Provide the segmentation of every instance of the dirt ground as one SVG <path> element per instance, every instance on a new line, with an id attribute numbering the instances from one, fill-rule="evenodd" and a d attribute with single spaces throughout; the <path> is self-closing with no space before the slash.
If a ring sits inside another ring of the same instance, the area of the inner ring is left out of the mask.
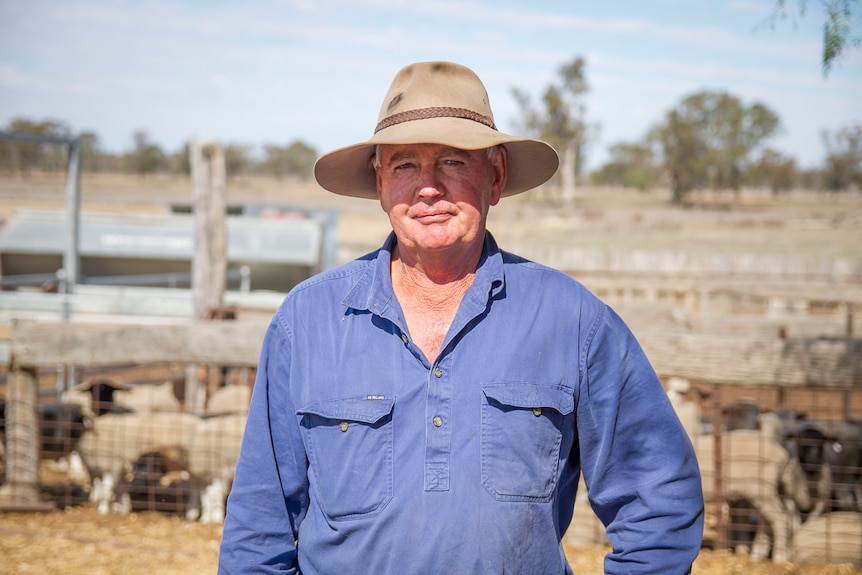
<path id="1" fill-rule="evenodd" d="M 126 516 L 98 514 L 91 506 L 80 506 L 63 511 L 39 512 L 3 512 L 0 517 L 0 575 L 41 575 L 57 573 L 68 575 L 199 575 L 216 572 L 218 547 L 221 535 L 221 525 L 194 523 L 154 512 L 138 513 Z M 815 565 L 801 566 L 750 561 L 744 556 L 704 550 L 695 562 L 693 574 L 716 575 L 737 573 L 749 575 L 860 575 L 862 571 L 846 565 Z M 575 573 L 579 575 L 599 575 L 603 573 L 603 558 L 609 549 L 599 546 L 567 550 L 567 556 Z"/>
<path id="2" fill-rule="evenodd" d="M 528 202 L 526 196 L 504 200 L 492 213 L 490 227 L 504 247 L 523 240 L 547 243 L 569 241 L 585 245 L 637 246 L 658 249 L 683 246 L 691 251 L 714 250 L 805 254 L 862 259 L 862 200 L 859 195 L 834 198 L 801 194 L 775 200 L 764 194 L 746 194 L 737 200 L 729 196 L 701 196 L 701 205 L 684 210 L 667 204 L 667 191 L 646 192 L 583 189 L 575 214 L 563 215 L 556 208 Z M 205 525 L 154 512 L 101 516 L 87 504 L 64 510 L 36 512 L 0 512 L 0 575 L 65 573 L 69 575 L 134 574 L 215 574 L 222 525 Z M 374 248 L 381 242 L 389 226 L 377 203 L 334 196 L 309 185 L 297 186 L 282 182 L 250 180 L 230 184 L 229 202 L 302 204 L 339 209 L 341 242 Z M 82 187 L 82 210 L 115 213 L 164 213 L 170 203 L 191 201 L 188 179 L 155 177 L 147 179 L 85 174 Z M 810 575 L 862 575 L 862 570 L 840 565 L 805 566 L 752 562 L 742 555 L 704 550 L 694 565 L 695 574 Z M 18 208 L 63 209 L 62 176 L 35 176 L 27 181 L 0 177 L 0 225 Z M 600 574 L 607 548 L 567 549 L 568 559 L 577 575 Z"/>

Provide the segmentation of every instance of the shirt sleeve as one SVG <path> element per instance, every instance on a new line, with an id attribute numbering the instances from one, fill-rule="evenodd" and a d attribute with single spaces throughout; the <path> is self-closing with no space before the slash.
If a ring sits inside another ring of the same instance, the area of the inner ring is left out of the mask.
<path id="1" fill-rule="evenodd" d="M 218 574 L 298 574 L 296 545 L 299 525 L 307 510 L 308 494 L 306 463 L 302 441 L 289 393 L 290 358 L 288 340 L 284 330 L 274 319 L 265 336 L 235 476 L 228 501 L 219 558 Z"/>
<path id="2" fill-rule="evenodd" d="M 578 430 L 582 469 L 591 505 L 605 527 L 613 549 L 605 558 L 605 573 L 610 574 L 656 574 L 689 573 L 701 546 L 704 507 L 700 475 L 693 447 L 644 352 L 624 322 L 609 307 L 604 307 L 582 349 L 582 372 L 578 406 Z"/>

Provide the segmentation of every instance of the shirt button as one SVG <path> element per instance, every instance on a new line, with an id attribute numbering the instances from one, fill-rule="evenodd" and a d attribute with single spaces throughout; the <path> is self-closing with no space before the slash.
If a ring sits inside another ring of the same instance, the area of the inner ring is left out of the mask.
<path id="1" fill-rule="evenodd" d="M 402 334 L 401 336 L 402 342 L 406 344 L 410 341 L 409 340 L 406 334 Z"/>
<path id="2" fill-rule="evenodd" d="M 434 371 L 434 373 L 435 377 L 440 378 L 441 378 L 443 374 L 442 370 L 438 367 L 436 367 Z"/>
<path id="3" fill-rule="evenodd" d="M 441 427 L 443 423 L 443 421 L 441 417 L 437 416 L 435 416 L 432 421 L 433 425 L 436 427 Z"/>
<path id="4" fill-rule="evenodd" d="M 537 417 L 541 415 L 542 411 L 542 409 L 538 407 L 532 409 L 533 414 Z"/>
<path id="5" fill-rule="evenodd" d="M 340 424 L 340 429 L 342 432 L 346 432 L 347 431 L 349 426 L 347 422 L 346 421 L 342 421 Z"/>

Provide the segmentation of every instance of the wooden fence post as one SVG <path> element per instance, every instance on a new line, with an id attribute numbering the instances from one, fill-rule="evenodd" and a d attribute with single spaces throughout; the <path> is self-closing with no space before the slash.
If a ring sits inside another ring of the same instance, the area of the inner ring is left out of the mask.
<path id="1" fill-rule="evenodd" d="M 195 223 L 195 250 L 192 263 L 192 286 L 196 319 L 203 319 L 207 317 L 209 310 L 221 306 L 224 292 L 226 288 L 226 233 L 225 229 L 226 179 L 224 155 L 219 143 L 194 141 L 190 145 Z"/>
<path id="2" fill-rule="evenodd" d="M 39 426 L 37 381 L 34 372 L 17 368 L 10 373 L 7 389 L 6 410 L 6 483 L 0 487 L 0 506 L 7 508 L 34 506 L 40 502 L 39 483 Z"/>
<path id="3" fill-rule="evenodd" d="M 723 449 L 722 445 L 723 423 L 722 410 L 721 387 L 713 383 L 712 390 L 712 409 L 711 413 L 714 448 L 714 475 L 712 479 L 714 483 L 714 499 L 716 518 L 716 538 L 714 546 L 716 550 L 725 550 L 728 544 L 727 524 L 725 514 L 727 503 L 724 491 Z"/>
<path id="4" fill-rule="evenodd" d="M 190 146 L 192 180 L 193 186 L 193 207 L 195 218 L 195 249 L 192 262 L 192 287 L 195 318 L 199 320 L 207 318 L 211 310 L 221 306 L 226 285 L 227 262 L 226 251 L 226 173 L 224 155 L 221 145 L 216 142 L 193 141 Z M 185 393 L 187 410 L 196 413 L 203 409 L 198 366 L 189 364 L 186 373 L 186 388 Z"/>

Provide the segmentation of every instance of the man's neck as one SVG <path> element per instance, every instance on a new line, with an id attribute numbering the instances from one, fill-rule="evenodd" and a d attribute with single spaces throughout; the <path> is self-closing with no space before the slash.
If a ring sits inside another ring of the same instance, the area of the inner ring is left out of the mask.
<path id="1" fill-rule="evenodd" d="M 399 302 L 412 339 L 431 362 L 438 355 L 463 297 L 473 282 L 480 253 L 471 260 L 458 260 L 438 258 L 428 258 L 416 259 L 411 266 L 395 252 L 390 269 L 394 292 Z"/>

